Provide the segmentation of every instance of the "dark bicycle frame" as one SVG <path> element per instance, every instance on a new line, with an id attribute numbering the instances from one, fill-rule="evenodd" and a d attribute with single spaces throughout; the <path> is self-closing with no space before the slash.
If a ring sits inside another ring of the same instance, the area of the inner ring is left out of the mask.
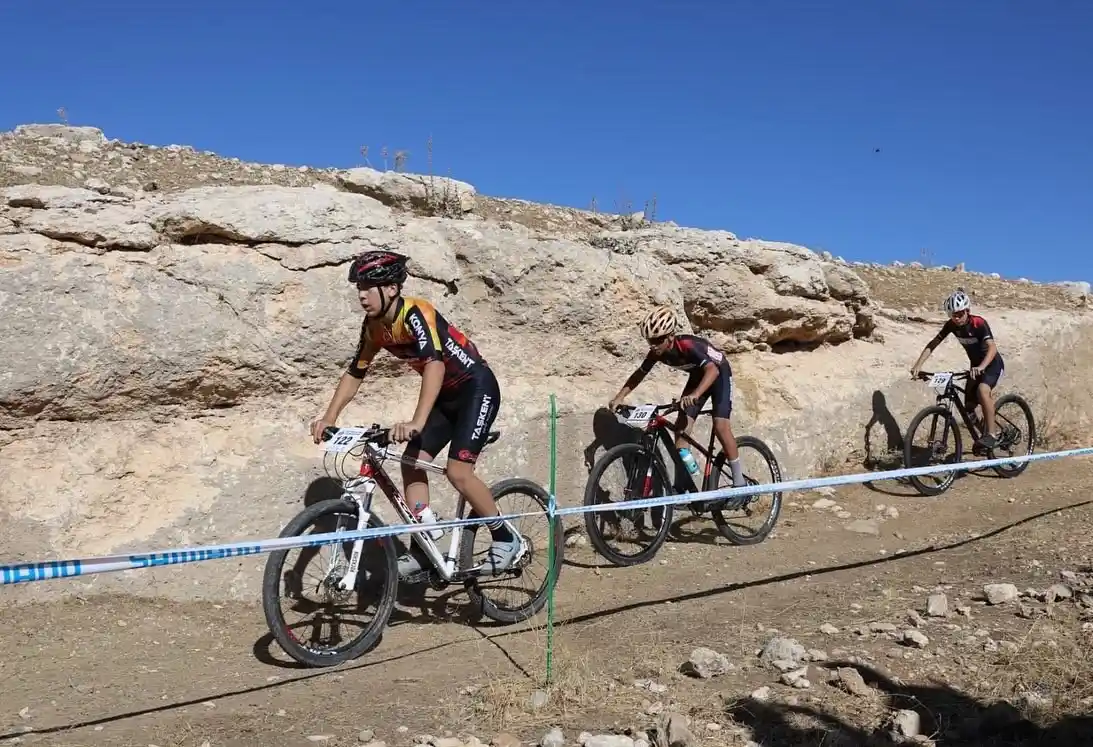
<path id="1" fill-rule="evenodd" d="M 966 386 L 962 387 L 956 384 L 956 380 L 970 381 L 970 372 L 966 371 L 953 372 L 944 392 L 936 395 L 935 404 L 955 408 L 973 439 L 973 445 L 978 442 L 983 433 L 971 419 L 971 414 L 963 405 L 966 394 Z M 928 380 L 933 377 L 934 372 L 919 372 L 918 378 L 922 380 Z M 946 420 L 945 425 L 946 429 L 945 436 L 950 422 Z M 981 407 L 981 402 L 976 404 Z M 931 439 L 935 435 L 931 433 Z"/>

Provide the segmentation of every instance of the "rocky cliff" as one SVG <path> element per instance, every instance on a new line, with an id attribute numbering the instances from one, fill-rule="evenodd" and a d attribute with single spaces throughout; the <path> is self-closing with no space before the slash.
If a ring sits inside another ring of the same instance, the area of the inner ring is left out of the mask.
<path id="1" fill-rule="evenodd" d="M 0 451 L 5 477 L 0 489 L 5 561 L 275 535 L 321 470 L 319 453 L 306 437 L 306 422 L 320 412 L 355 346 L 361 318 L 344 269 L 351 256 L 373 245 L 390 244 L 413 257 L 407 293 L 425 295 L 475 339 L 503 383 L 502 441 L 485 456 L 484 468 L 493 478 L 519 473 L 546 480 L 546 410 L 549 393 L 556 392 L 563 417 L 559 498 L 566 505 L 580 502 L 588 453 L 595 447 L 594 414 L 645 353 L 635 326 L 651 302 L 672 304 L 692 328 L 733 353 L 739 384 L 736 406 L 742 426 L 774 444 L 790 474 L 802 474 L 858 438 L 857 423 L 870 413 L 847 415 L 844 404 L 869 400 L 871 385 L 853 377 L 891 357 L 876 334 L 878 309 L 864 280 L 846 263 L 798 246 L 661 223 L 483 196 L 470 185 L 449 179 L 360 169 L 341 170 L 249 164 L 180 146 L 159 147 L 109 140 L 97 129 L 32 124 L 0 136 L 0 325 L 6 357 L 0 373 Z M 343 423 L 389 422 L 410 415 L 418 377 L 382 355 Z M 650 379 L 636 400 L 676 396 L 682 379 L 663 370 Z M 255 578 L 228 573 L 200 593 L 251 593 Z M 901 376 L 918 348 L 911 347 L 882 378 Z M 438 506 L 445 506 L 446 484 L 434 482 Z M 142 573 L 131 585 L 153 585 L 156 576 Z"/>

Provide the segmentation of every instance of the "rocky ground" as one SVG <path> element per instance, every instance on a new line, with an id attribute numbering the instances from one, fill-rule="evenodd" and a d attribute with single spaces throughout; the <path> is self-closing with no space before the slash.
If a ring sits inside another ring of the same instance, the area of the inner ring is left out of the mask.
<path id="1" fill-rule="evenodd" d="M 185 147 L 111 142 L 96 130 L 38 126 L 0 135 L 0 298 L 0 313 L 23 344 L 0 388 L 4 560 L 42 557 L 43 550 L 108 552 L 120 543 L 162 546 L 263 534 L 297 508 L 300 468 L 315 456 L 297 444 L 297 430 L 324 400 L 342 351 L 336 328 L 354 326 L 328 292 L 337 268 L 361 241 L 393 236 L 412 245 L 425 266 L 415 286 L 462 296 L 450 305 L 490 347 L 530 352 L 499 364 L 515 401 L 558 390 L 575 423 L 560 439 L 573 469 L 563 492 L 578 495 L 587 415 L 618 386 L 592 372 L 629 354 L 633 329 L 623 318 L 656 292 L 686 307 L 694 324 L 736 343 L 742 420 L 800 463 L 825 462 L 829 472 L 859 471 L 876 448 L 895 450 L 907 415 L 926 403 L 918 384 L 894 383 L 937 323 L 939 299 L 961 284 L 1006 337 L 1007 365 L 1043 420 L 1043 446 L 1088 445 L 1088 285 L 1044 285 L 961 270 L 848 263 L 787 245 L 645 223 L 638 215 L 614 216 L 482 195 L 459 181 L 239 161 Z M 1037 463 L 1016 480 L 971 473 L 940 498 L 922 498 L 900 482 L 790 495 L 777 529 L 762 545 L 737 549 L 717 540 L 711 521 L 683 518 L 656 559 L 633 569 L 606 567 L 572 521 L 557 601 L 553 680 L 544 681 L 544 619 L 506 629 L 472 624 L 461 615 L 465 596 L 407 590 L 377 650 L 340 669 L 312 672 L 293 667 L 271 641 L 256 599 L 263 558 L 195 564 L 144 574 L 140 598 L 58 580 L 51 599 L 29 599 L 5 586 L 0 626 L 0 743 L 78 745 L 340 745 L 472 747 L 476 744 L 608 747 L 696 747 L 708 745 L 1085 744 L 1093 730 L 1093 540 L 1088 532 L 1093 461 Z M 562 349 L 550 321 L 566 291 L 595 301 L 588 328 L 599 346 Z M 505 460 L 537 461 L 518 408 L 506 424 Z M 678 282 L 708 271 L 711 263 L 749 289 L 743 301 L 718 295 L 717 284 Z M 381 367 L 383 387 L 359 410 L 374 417 L 384 397 L 411 392 Z M 283 198 L 299 187 L 310 191 L 287 211 Z M 958 362 L 961 352 L 947 349 L 934 363 Z"/>
<path id="2" fill-rule="evenodd" d="M 471 625 L 461 620 L 462 594 L 406 597 L 380 647 L 357 662 L 321 672 L 295 669 L 271 641 L 256 603 L 220 605 L 93 597 L 1 610 L 4 740 L 26 744 L 105 745 L 349 745 L 380 742 L 391 747 L 491 744 L 682 745 L 851 745 L 901 742 L 980 745 L 1082 744 L 1093 731 L 1079 719 L 1093 704 L 1093 594 L 1090 485 L 1093 461 L 1041 462 L 1013 481 L 972 473 L 941 498 L 925 500 L 900 483 L 789 495 L 783 519 L 770 539 L 755 548 L 732 548 L 715 539 L 709 520 L 681 519 L 673 537 L 650 564 L 624 569 L 606 567 L 572 525 L 558 596 L 553 682 L 544 682 L 544 619 L 510 629 Z M 178 569 L 193 579 L 206 571 Z"/>

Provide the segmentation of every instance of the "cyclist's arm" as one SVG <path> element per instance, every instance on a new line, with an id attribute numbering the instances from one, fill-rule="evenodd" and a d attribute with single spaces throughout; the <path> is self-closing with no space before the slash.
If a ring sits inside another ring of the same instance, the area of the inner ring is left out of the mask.
<path id="1" fill-rule="evenodd" d="M 974 333 L 980 342 L 984 343 L 987 349 L 986 355 L 978 367 L 984 370 L 993 360 L 997 354 L 997 348 L 989 325 L 985 320 L 981 320 L 978 324 L 974 326 Z"/>
<path id="2" fill-rule="evenodd" d="M 413 422 L 423 427 L 437 399 L 443 379 L 445 367 L 443 361 L 431 360 L 423 368 L 421 376 L 421 384 L 417 404 L 413 418 Z"/>
<path id="3" fill-rule="evenodd" d="M 946 322 L 942 328 L 931 340 L 927 342 L 915 363 L 912 367 L 913 371 L 918 371 L 936 348 L 951 332 L 950 322 Z"/>
<path id="4" fill-rule="evenodd" d="M 359 377 L 347 370 L 342 375 L 324 415 L 321 419 L 330 424 L 335 424 L 342 411 L 352 400 L 358 392 L 363 380 L 363 375 Z"/>
<path id="5" fill-rule="evenodd" d="M 612 401 L 616 402 L 620 402 L 633 391 L 638 387 L 655 364 L 656 360 L 651 351 L 638 367 L 631 374 L 627 379 Z"/>
<path id="6" fill-rule="evenodd" d="M 323 421 L 334 424 L 341 413 L 357 394 L 367 370 L 378 349 L 368 336 L 366 327 L 362 327 L 361 337 L 353 359 L 341 377 L 329 404 L 322 418 Z"/>

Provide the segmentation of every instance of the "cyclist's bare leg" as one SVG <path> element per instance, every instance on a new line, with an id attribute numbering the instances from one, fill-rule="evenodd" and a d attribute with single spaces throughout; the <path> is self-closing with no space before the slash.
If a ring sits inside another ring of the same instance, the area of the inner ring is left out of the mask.
<path id="1" fill-rule="evenodd" d="M 977 386 L 978 399 L 983 412 L 983 418 L 985 423 L 984 430 L 984 435 L 993 438 L 995 430 L 995 415 L 992 390 L 990 386 L 985 382 L 981 382 Z"/>
<path id="2" fill-rule="evenodd" d="M 731 421 L 727 418 L 723 418 L 713 417 L 713 428 L 716 436 L 729 461 L 734 461 L 739 458 L 739 454 L 737 444 L 731 426 Z"/>
<path id="3" fill-rule="evenodd" d="M 678 415 L 674 425 L 674 431 L 676 432 L 675 443 L 676 450 L 681 449 L 689 446 L 688 442 L 684 439 L 682 434 L 690 435 L 693 429 L 695 423 L 695 419 L 690 417 L 684 412 L 680 412 Z"/>
<path id="4" fill-rule="evenodd" d="M 479 517 L 490 517 L 499 515 L 499 511 L 490 490 L 474 471 L 474 464 L 453 459 L 449 459 L 447 463 L 447 477 L 451 485 L 464 496 Z"/>
<path id="5" fill-rule="evenodd" d="M 402 463 L 401 470 L 406 501 L 411 510 L 416 510 L 415 506 L 419 503 L 427 507 L 429 503 L 429 492 L 428 473 L 423 469 Z M 432 461 L 435 456 L 423 451 L 407 448 L 404 455 L 423 461 Z"/>

